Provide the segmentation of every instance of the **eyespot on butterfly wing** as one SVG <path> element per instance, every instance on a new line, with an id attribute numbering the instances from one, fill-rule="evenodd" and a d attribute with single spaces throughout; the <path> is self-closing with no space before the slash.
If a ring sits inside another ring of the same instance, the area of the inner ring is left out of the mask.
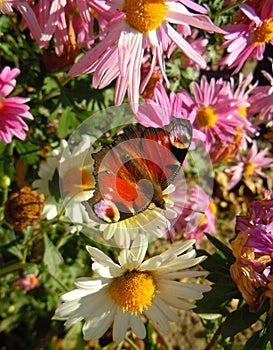
<path id="1" fill-rule="evenodd" d="M 85 206 L 91 219 L 96 222 L 109 224 L 121 221 L 129 218 L 147 209 L 152 203 L 157 207 L 165 210 L 165 204 L 163 196 L 163 192 L 174 180 L 182 165 L 188 151 L 192 136 L 192 128 L 191 123 L 187 120 L 179 118 L 173 118 L 171 123 L 161 128 L 145 127 L 139 124 L 133 125 L 125 129 L 124 133 L 116 137 L 111 145 L 105 145 L 100 148 L 98 152 L 92 154 L 94 161 L 95 190 L 93 197 L 86 202 Z"/>

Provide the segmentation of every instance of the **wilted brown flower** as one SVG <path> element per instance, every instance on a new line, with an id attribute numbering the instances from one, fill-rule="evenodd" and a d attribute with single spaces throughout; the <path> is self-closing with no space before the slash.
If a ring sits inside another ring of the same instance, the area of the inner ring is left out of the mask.
<path id="1" fill-rule="evenodd" d="M 5 204 L 4 214 L 5 216 L 5 220 L 12 225 L 16 231 L 21 231 L 31 224 L 32 226 L 34 222 L 42 217 L 42 212 L 44 205 L 44 194 L 38 195 L 36 191 L 32 191 L 28 186 L 22 188 L 17 192 L 12 193 L 9 197 Z"/>

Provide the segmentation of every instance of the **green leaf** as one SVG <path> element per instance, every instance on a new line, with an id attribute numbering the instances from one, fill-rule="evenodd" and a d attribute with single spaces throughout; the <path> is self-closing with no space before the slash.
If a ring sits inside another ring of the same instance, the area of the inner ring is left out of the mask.
<path id="1" fill-rule="evenodd" d="M 79 123 L 80 124 L 74 112 L 73 112 L 71 107 L 66 107 L 68 108 L 65 108 L 61 115 L 59 119 L 59 123 L 57 126 L 58 136 L 60 139 L 65 138 L 78 127 Z"/>
<path id="2" fill-rule="evenodd" d="M 255 332 L 250 339 L 249 338 L 245 345 L 244 350 L 265 350 L 267 349 L 267 345 L 269 341 L 267 335 L 262 331 L 264 330 L 260 330 L 256 332 Z"/>
<path id="3" fill-rule="evenodd" d="M 207 233 L 204 233 L 205 235 L 212 244 L 218 249 L 222 252 L 227 259 L 230 264 L 232 264 L 235 262 L 235 258 L 232 253 L 232 250 L 224 244 L 214 236 Z"/>
<path id="4" fill-rule="evenodd" d="M 244 306 L 228 315 L 222 326 L 222 334 L 223 338 L 232 337 L 234 336 L 238 333 L 249 327 L 259 319 L 261 315 L 265 312 L 266 307 L 264 303 L 263 307 L 258 311 L 256 312 L 250 312 L 249 309 L 249 305 L 245 304 Z"/>
<path id="5" fill-rule="evenodd" d="M 46 233 L 44 233 L 44 238 L 45 250 L 43 260 L 44 264 L 47 266 L 50 273 L 55 276 L 57 274 L 57 270 L 58 266 L 62 264 L 64 262 L 61 254 L 50 239 L 48 237 Z"/>
<path id="6" fill-rule="evenodd" d="M 204 294 L 204 297 L 200 300 L 196 302 L 196 309 L 193 310 L 197 313 L 219 313 L 224 314 L 226 313 L 225 306 L 234 298 L 240 298 L 240 294 L 237 289 L 232 282 L 230 278 L 226 277 L 222 277 L 216 284 L 212 285 L 212 290 Z"/>
<path id="7" fill-rule="evenodd" d="M 37 163 L 39 159 L 38 150 L 37 146 L 26 140 L 24 141 L 16 140 L 16 149 L 19 154 L 21 159 L 25 161 L 25 162 L 29 164 L 33 164 Z"/>
<path id="8" fill-rule="evenodd" d="M 208 256 L 207 259 L 202 262 L 201 265 L 204 269 L 210 272 L 213 272 L 213 274 L 223 274 L 229 276 L 230 276 L 230 266 L 226 259 L 223 256 L 220 251 L 218 251 L 214 254 L 210 255 L 206 252 L 202 250 L 198 250 L 198 254 L 199 256 L 204 255 L 208 255 Z"/>

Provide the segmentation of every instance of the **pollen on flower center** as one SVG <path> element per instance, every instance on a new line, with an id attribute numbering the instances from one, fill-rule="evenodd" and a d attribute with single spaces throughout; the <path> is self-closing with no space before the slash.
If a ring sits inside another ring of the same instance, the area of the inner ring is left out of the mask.
<path id="1" fill-rule="evenodd" d="M 152 303 L 153 298 L 155 294 L 156 285 L 153 277 L 151 273 L 147 272 L 135 271 L 131 271 L 117 278 L 111 283 L 110 288 L 110 293 L 115 302 L 122 308 L 123 312 L 129 312 L 135 314 L 142 313 L 144 309 L 148 309 L 148 308 Z"/>
<path id="2" fill-rule="evenodd" d="M 254 167 L 253 163 L 246 163 L 244 169 L 244 174 L 248 176 L 252 175 L 255 169 L 255 165 Z"/>
<path id="3" fill-rule="evenodd" d="M 165 19 L 166 12 L 168 8 L 166 4 L 165 5 L 165 0 L 125 0 L 125 5 L 122 11 L 126 13 L 126 19 L 129 24 L 140 32 L 145 33 L 152 30 L 157 29 Z"/>
<path id="4" fill-rule="evenodd" d="M 209 106 L 208 107 L 204 107 L 198 110 L 196 119 L 199 127 L 208 128 L 210 128 L 214 126 L 217 120 L 217 115 L 213 107 Z"/>
<path id="5" fill-rule="evenodd" d="M 266 19 L 253 31 L 251 41 L 256 44 L 265 44 L 269 42 L 273 37 L 273 19 Z"/>
<path id="6" fill-rule="evenodd" d="M 243 108 L 238 108 L 238 111 L 242 117 L 246 117 L 247 115 L 247 108 L 245 107 L 241 107 Z"/>

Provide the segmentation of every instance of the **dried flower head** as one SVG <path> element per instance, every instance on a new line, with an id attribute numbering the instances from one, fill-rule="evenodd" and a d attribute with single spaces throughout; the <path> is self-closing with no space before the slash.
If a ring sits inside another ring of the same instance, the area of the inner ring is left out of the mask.
<path id="1" fill-rule="evenodd" d="M 35 221 L 41 218 L 42 214 L 42 210 L 44 206 L 44 195 L 42 194 L 38 195 L 36 191 L 31 191 L 30 187 L 23 187 L 17 192 L 12 193 L 6 202 L 4 212 L 5 216 L 5 220 L 12 225 L 16 231 L 21 231 L 29 225 L 33 225 Z"/>
<path id="2" fill-rule="evenodd" d="M 271 316 L 273 312 L 273 295 L 272 291 L 273 281 L 272 269 L 273 237 L 273 227 L 272 223 L 273 211 L 272 207 L 273 201 L 270 192 L 266 191 L 263 200 L 252 202 L 249 206 L 249 214 L 245 216 L 237 218 L 236 226 L 239 231 L 238 235 L 232 242 L 232 250 L 233 254 L 236 259 L 235 263 L 231 267 L 231 276 L 251 310 L 249 311 L 256 311 L 261 308 L 266 298 L 269 297 L 270 303 L 269 315 Z"/>

